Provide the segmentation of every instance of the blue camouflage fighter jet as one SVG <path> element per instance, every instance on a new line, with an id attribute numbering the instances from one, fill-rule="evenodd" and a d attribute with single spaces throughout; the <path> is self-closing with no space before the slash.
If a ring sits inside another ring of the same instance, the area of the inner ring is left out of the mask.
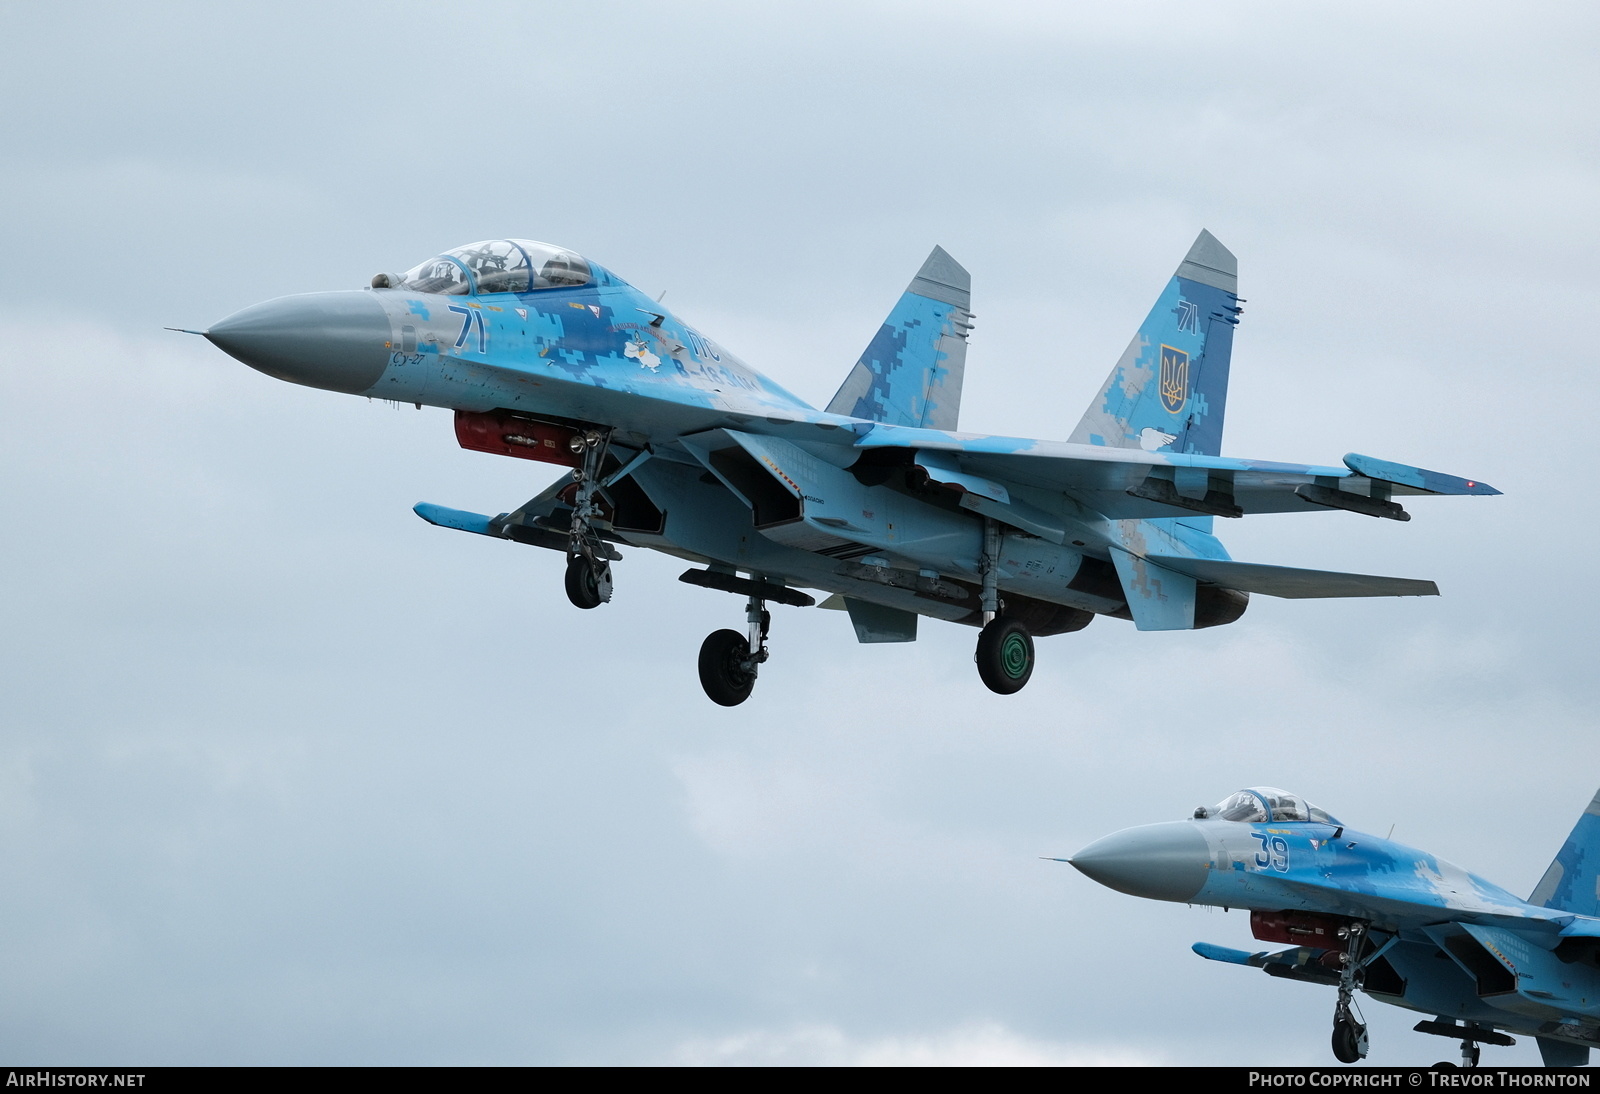
<path id="1" fill-rule="evenodd" d="M 1434 1016 L 1413 1028 L 1460 1041 L 1463 1067 L 1478 1064 L 1480 1044 L 1511 1046 L 1515 1041 L 1501 1030 L 1534 1036 L 1547 1067 L 1583 1067 L 1600 1038 L 1600 794 L 1596 794 L 1527 901 L 1431 854 L 1353 830 L 1298 796 L 1269 786 L 1238 791 L 1215 806 L 1196 809 L 1192 819 L 1139 826 L 1108 835 L 1065 860 L 1092 879 L 1117 891 L 1152 899 L 1249 910 L 1253 937 L 1290 948 L 1256 953 L 1197 942 L 1193 952 L 1209 960 L 1259 968 L 1273 976 L 1337 987 L 1332 1046 L 1338 1060 L 1351 1064 L 1367 1055 L 1368 1035 L 1352 1004 L 1357 989 L 1378 1000 Z"/>
<path id="2" fill-rule="evenodd" d="M 1202 231 L 1067 442 L 956 432 L 971 320 L 969 273 L 936 247 L 824 410 L 819 411 L 760 374 L 613 273 L 567 249 L 513 238 L 451 249 L 403 274 L 378 274 L 369 289 L 293 295 L 246 308 L 200 333 L 235 358 L 271 376 L 316 388 L 454 410 L 457 441 L 468 449 L 563 466 L 562 477 L 520 507 L 493 517 L 422 503 L 415 512 L 431 524 L 551 549 L 566 556 L 565 592 L 582 609 L 610 600 L 618 545 L 651 548 L 692 562 L 682 581 L 746 598 L 746 630 L 717 630 L 702 643 L 698 672 L 708 697 L 730 707 L 746 699 L 768 654 L 769 603 L 811 607 L 806 588 L 831 594 L 821 606 L 845 610 L 861 643 L 914 641 L 920 615 L 978 627 L 977 669 L 991 690 L 1015 693 L 1034 670 L 1034 638 L 1080 630 L 1101 614 L 1132 621 L 1139 630 L 1193 630 L 1237 621 L 1253 593 L 1292 598 L 1436 595 L 1433 582 L 1234 562 L 1212 532 L 1213 517 L 1334 510 L 1408 521 L 1400 496 L 1498 493 L 1482 483 L 1354 454 L 1337 467 L 1274 463 L 1220 456 L 1231 349 L 1241 310 L 1234 255 Z"/>

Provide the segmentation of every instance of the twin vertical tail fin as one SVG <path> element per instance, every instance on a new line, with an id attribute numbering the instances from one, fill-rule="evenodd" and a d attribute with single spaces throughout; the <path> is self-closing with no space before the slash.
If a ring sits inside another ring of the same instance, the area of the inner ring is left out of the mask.
<path id="1" fill-rule="evenodd" d="M 1069 440 L 1078 444 L 1220 456 L 1233 332 L 1240 313 L 1235 256 L 1206 230 L 1201 232 Z"/>
<path id="2" fill-rule="evenodd" d="M 828 412 L 889 424 L 953 431 L 957 427 L 968 333 L 971 327 L 970 276 L 944 249 L 936 246 L 826 408 Z"/>
<path id="3" fill-rule="evenodd" d="M 1528 898 L 1530 904 L 1593 917 L 1600 916 L 1600 793 L 1596 793 L 1544 875 Z"/>

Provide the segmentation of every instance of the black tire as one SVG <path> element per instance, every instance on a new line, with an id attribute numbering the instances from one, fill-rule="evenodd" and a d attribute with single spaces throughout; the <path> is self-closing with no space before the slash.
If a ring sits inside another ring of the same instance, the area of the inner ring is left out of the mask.
<path id="1" fill-rule="evenodd" d="M 701 646 L 698 663 L 700 681 L 707 696 L 715 703 L 727 707 L 738 706 L 750 696 L 756 679 L 755 673 L 744 666 L 750 654 L 746 635 L 724 628 L 708 635 Z"/>
<path id="2" fill-rule="evenodd" d="M 1341 1063 L 1350 1064 L 1358 1062 L 1361 1058 L 1358 1041 L 1358 1031 L 1355 1023 L 1347 1020 L 1335 1021 L 1331 1041 L 1331 1045 L 1334 1055 Z"/>
<path id="3" fill-rule="evenodd" d="M 1033 640 L 1027 628 L 1020 623 L 1003 617 L 997 617 L 983 628 L 978 638 L 976 659 L 979 675 L 990 690 L 1000 694 L 1012 694 L 1021 690 L 1031 677 L 1035 661 Z"/>
<path id="4" fill-rule="evenodd" d="M 592 609 L 600 605 L 602 601 L 596 577 L 587 560 L 580 556 L 574 556 L 568 560 L 565 578 L 565 591 L 571 603 L 581 609 Z"/>

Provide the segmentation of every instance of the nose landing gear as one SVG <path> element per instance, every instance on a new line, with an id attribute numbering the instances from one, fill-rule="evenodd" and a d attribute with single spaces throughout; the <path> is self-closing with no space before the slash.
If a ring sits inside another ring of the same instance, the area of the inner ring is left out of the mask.
<path id="1" fill-rule="evenodd" d="M 609 561 L 601 558 L 597 567 L 592 558 L 581 554 L 569 554 L 565 575 L 565 590 L 570 602 L 579 609 L 592 609 L 609 600 L 613 588 L 611 579 Z"/>
<path id="2" fill-rule="evenodd" d="M 1348 946 L 1341 966 L 1331 1043 L 1334 1055 L 1341 1063 L 1352 1064 L 1366 1057 L 1369 1046 L 1367 1027 L 1359 1018 L 1353 1006 L 1353 998 L 1360 970 L 1359 959 L 1366 926 L 1358 923 L 1348 928 Z"/>
<path id="3" fill-rule="evenodd" d="M 612 599 L 613 587 L 610 560 L 612 553 L 593 527 L 593 522 L 602 515 L 598 498 L 601 486 L 599 473 L 609 444 L 609 433 L 597 429 L 572 436 L 571 449 L 582 457 L 581 466 L 572 472 L 577 484 L 571 521 L 565 589 L 571 604 L 581 609 L 592 609 Z"/>
<path id="4" fill-rule="evenodd" d="M 1355 1017 L 1348 1007 L 1341 1011 L 1336 1010 L 1334 1025 L 1331 1042 L 1335 1057 L 1342 1063 L 1353 1064 L 1366 1057 L 1369 1046 L 1367 1027 Z"/>

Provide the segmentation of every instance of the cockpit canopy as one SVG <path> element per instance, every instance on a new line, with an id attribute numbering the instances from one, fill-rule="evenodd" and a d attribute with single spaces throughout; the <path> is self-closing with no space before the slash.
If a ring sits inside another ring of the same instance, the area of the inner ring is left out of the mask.
<path id="1" fill-rule="evenodd" d="M 514 239 L 483 241 L 454 249 L 425 261 L 399 277 L 379 273 L 373 280 L 373 286 L 400 288 L 417 292 L 457 295 L 502 293 L 583 286 L 594 278 L 589 263 L 574 252 L 545 243 Z"/>
<path id="2" fill-rule="evenodd" d="M 1325 811 L 1307 802 L 1303 798 L 1280 789 L 1271 787 L 1253 787 L 1236 792 L 1214 806 L 1196 808 L 1193 819 L 1212 819 L 1248 823 L 1316 822 L 1337 825 L 1341 823 Z"/>

